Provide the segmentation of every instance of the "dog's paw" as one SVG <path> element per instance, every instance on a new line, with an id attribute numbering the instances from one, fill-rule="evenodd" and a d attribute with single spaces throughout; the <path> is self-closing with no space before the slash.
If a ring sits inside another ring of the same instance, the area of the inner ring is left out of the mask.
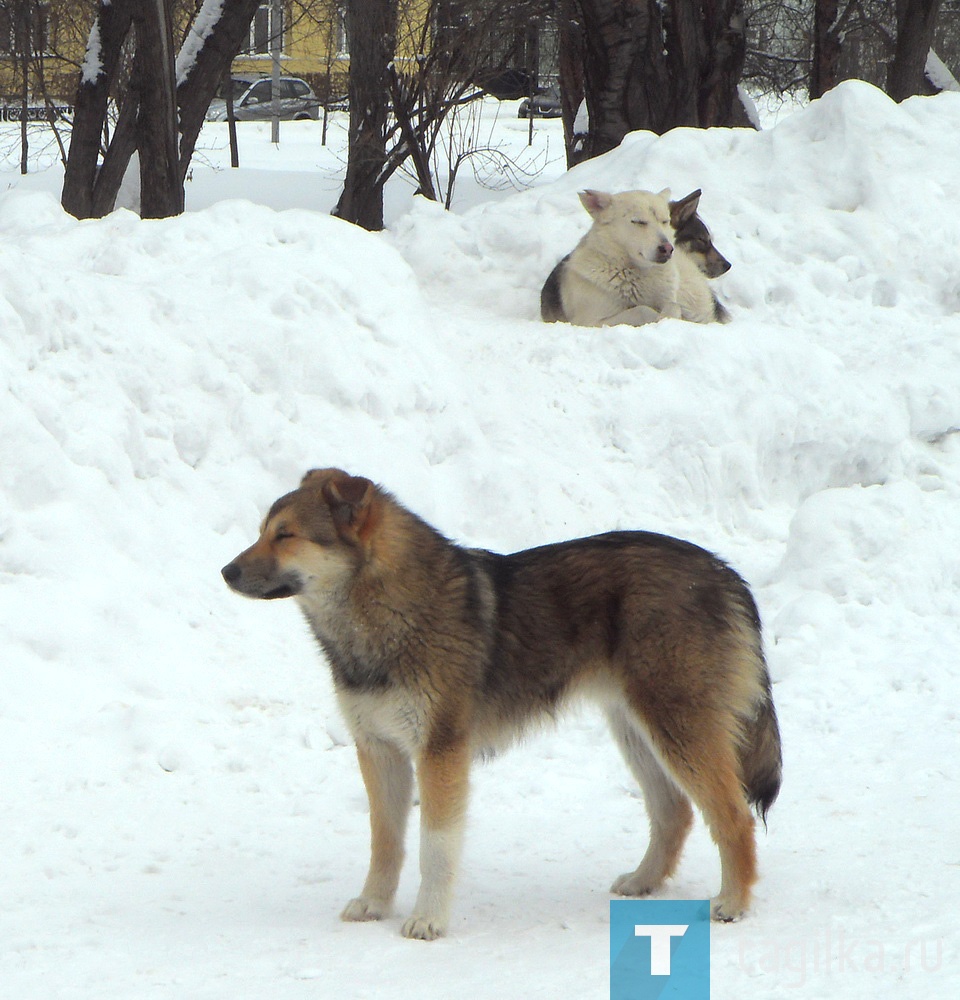
<path id="1" fill-rule="evenodd" d="M 369 921 L 382 919 L 388 915 L 390 908 L 388 904 L 382 901 L 361 896 L 350 901 L 341 913 L 341 919 L 345 921 Z"/>
<path id="2" fill-rule="evenodd" d="M 711 919 L 718 922 L 733 922 L 740 919 L 746 911 L 746 905 L 742 900 L 734 899 L 729 899 L 719 896 L 711 900 Z"/>
<path id="3" fill-rule="evenodd" d="M 676 303 L 668 303 L 663 309 L 659 318 L 667 318 L 682 319 L 682 314 L 681 307 Z"/>
<path id="4" fill-rule="evenodd" d="M 414 915 L 407 919 L 401 927 L 401 934 L 406 938 L 431 941 L 444 935 L 446 931 L 445 924 L 439 920 Z"/>
<path id="5" fill-rule="evenodd" d="M 641 870 L 626 873 L 617 878 L 611 887 L 610 892 L 619 895 L 632 897 L 648 895 L 658 889 L 663 882 L 662 878 L 658 879 L 652 878 L 650 874 Z"/>

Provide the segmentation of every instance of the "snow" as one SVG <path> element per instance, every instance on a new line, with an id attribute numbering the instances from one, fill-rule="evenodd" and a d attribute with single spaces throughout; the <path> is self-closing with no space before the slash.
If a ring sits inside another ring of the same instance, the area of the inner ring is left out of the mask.
<path id="1" fill-rule="evenodd" d="M 502 550 L 628 526 L 675 533 L 719 552 L 751 582 L 760 605 L 784 742 L 785 784 L 759 840 L 761 878 L 749 917 L 711 931 L 715 997 L 952 998 L 959 991 L 960 803 L 957 786 L 960 605 L 960 215 L 952 195 L 960 151 L 960 94 L 893 103 L 865 84 L 849 82 L 769 129 L 632 135 L 617 150 L 564 174 L 559 122 L 536 122 L 534 156 L 550 146 L 549 162 L 531 189 L 513 193 L 462 181 L 451 214 L 411 196 L 400 178 L 388 193 L 389 231 L 373 236 L 330 217 L 340 146 L 321 151 L 317 123 L 284 124 L 280 148 L 269 146 L 269 125 L 241 125 L 241 171 L 222 171 L 226 126 L 204 128 L 205 158 L 193 167 L 184 217 L 144 222 L 125 210 L 80 223 L 59 210 L 59 174 L 8 175 L 0 204 L 0 613 L 0 763 L 6 820 L 0 827 L 0 996 L 33 1000 L 391 998 L 600 997 L 608 991 L 608 884 L 640 858 L 647 839 L 642 802 L 599 717 L 587 708 L 475 772 L 466 847 L 449 937 L 426 946 L 397 934 L 416 892 L 416 822 L 395 916 L 382 924 L 342 924 L 337 916 L 366 873 L 366 800 L 327 672 L 292 602 L 246 602 L 227 590 L 218 569 L 254 539 L 262 513 L 310 467 L 335 464 L 375 479 L 454 539 Z M 669 187 L 678 195 L 702 187 L 701 211 L 733 269 L 715 284 L 734 318 L 726 328 L 679 323 L 592 331 L 538 321 L 539 285 L 588 225 L 577 190 Z M 717 853 L 699 821 L 664 897 L 705 898 L 719 888 Z M 497 130 L 508 148 L 524 152 L 527 125 L 506 105 Z"/>
<path id="2" fill-rule="evenodd" d="M 88 38 L 84 60 L 81 66 L 81 79 L 85 84 L 95 85 L 103 71 L 102 58 L 102 42 L 100 34 L 100 23 L 97 19 L 92 26 Z"/>
<path id="3" fill-rule="evenodd" d="M 939 90 L 960 91 L 960 84 L 948 68 L 932 48 L 928 53 L 925 65 L 925 77 Z"/>

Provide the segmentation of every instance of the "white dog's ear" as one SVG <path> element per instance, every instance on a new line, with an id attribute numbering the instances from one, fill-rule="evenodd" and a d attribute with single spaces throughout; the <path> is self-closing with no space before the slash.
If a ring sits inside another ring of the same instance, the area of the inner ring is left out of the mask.
<path id="1" fill-rule="evenodd" d="M 612 195 L 608 193 L 587 189 L 579 193 L 580 200 L 586 210 L 595 218 L 612 204 Z"/>
<path id="2" fill-rule="evenodd" d="M 667 188 L 662 190 L 658 193 L 658 197 L 662 198 L 669 202 L 671 197 L 671 192 L 669 188 Z"/>

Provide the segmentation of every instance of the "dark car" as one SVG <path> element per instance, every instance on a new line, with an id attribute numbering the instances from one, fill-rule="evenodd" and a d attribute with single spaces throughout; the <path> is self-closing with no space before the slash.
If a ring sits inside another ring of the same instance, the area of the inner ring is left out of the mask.
<path id="1" fill-rule="evenodd" d="M 252 120 L 269 120 L 273 117 L 272 82 L 270 78 L 237 76 L 232 78 L 234 111 L 235 118 L 239 121 Z M 308 83 L 297 77 L 281 77 L 279 81 L 280 118 L 284 120 L 318 120 L 320 101 Z M 227 108 L 223 84 L 205 115 L 207 121 L 225 121 L 227 117 Z"/>
<path id="2" fill-rule="evenodd" d="M 552 87 L 538 91 L 533 97 L 524 99 L 518 107 L 518 117 L 523 118 L 533 117 L 558 118 L 562 116 L 562 105 L 558 88 Z"/>

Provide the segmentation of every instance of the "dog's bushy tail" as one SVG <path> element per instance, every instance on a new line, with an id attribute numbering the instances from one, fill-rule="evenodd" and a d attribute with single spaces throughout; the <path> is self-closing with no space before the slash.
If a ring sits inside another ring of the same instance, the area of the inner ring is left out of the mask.
<path id="1" fill-rule="evenodd" d="M 769 676 L 764 663 L 763 668 L 763 694 L 753 718 L 746 723 L 740 748 L 740 761 L 743 780 L 748 800 L 766 826 L 766 813 L 775 801 L 780 789 L 782 777 L 782 756 L 779 726 L 772 699 Z"/>
<path id="2" fill-rule="evenodd" d="M 731 316 L 729 312 L 719 300 L 715 293 L 713 293 L 714 321 L 725 324 L 731 322 Z"/>

